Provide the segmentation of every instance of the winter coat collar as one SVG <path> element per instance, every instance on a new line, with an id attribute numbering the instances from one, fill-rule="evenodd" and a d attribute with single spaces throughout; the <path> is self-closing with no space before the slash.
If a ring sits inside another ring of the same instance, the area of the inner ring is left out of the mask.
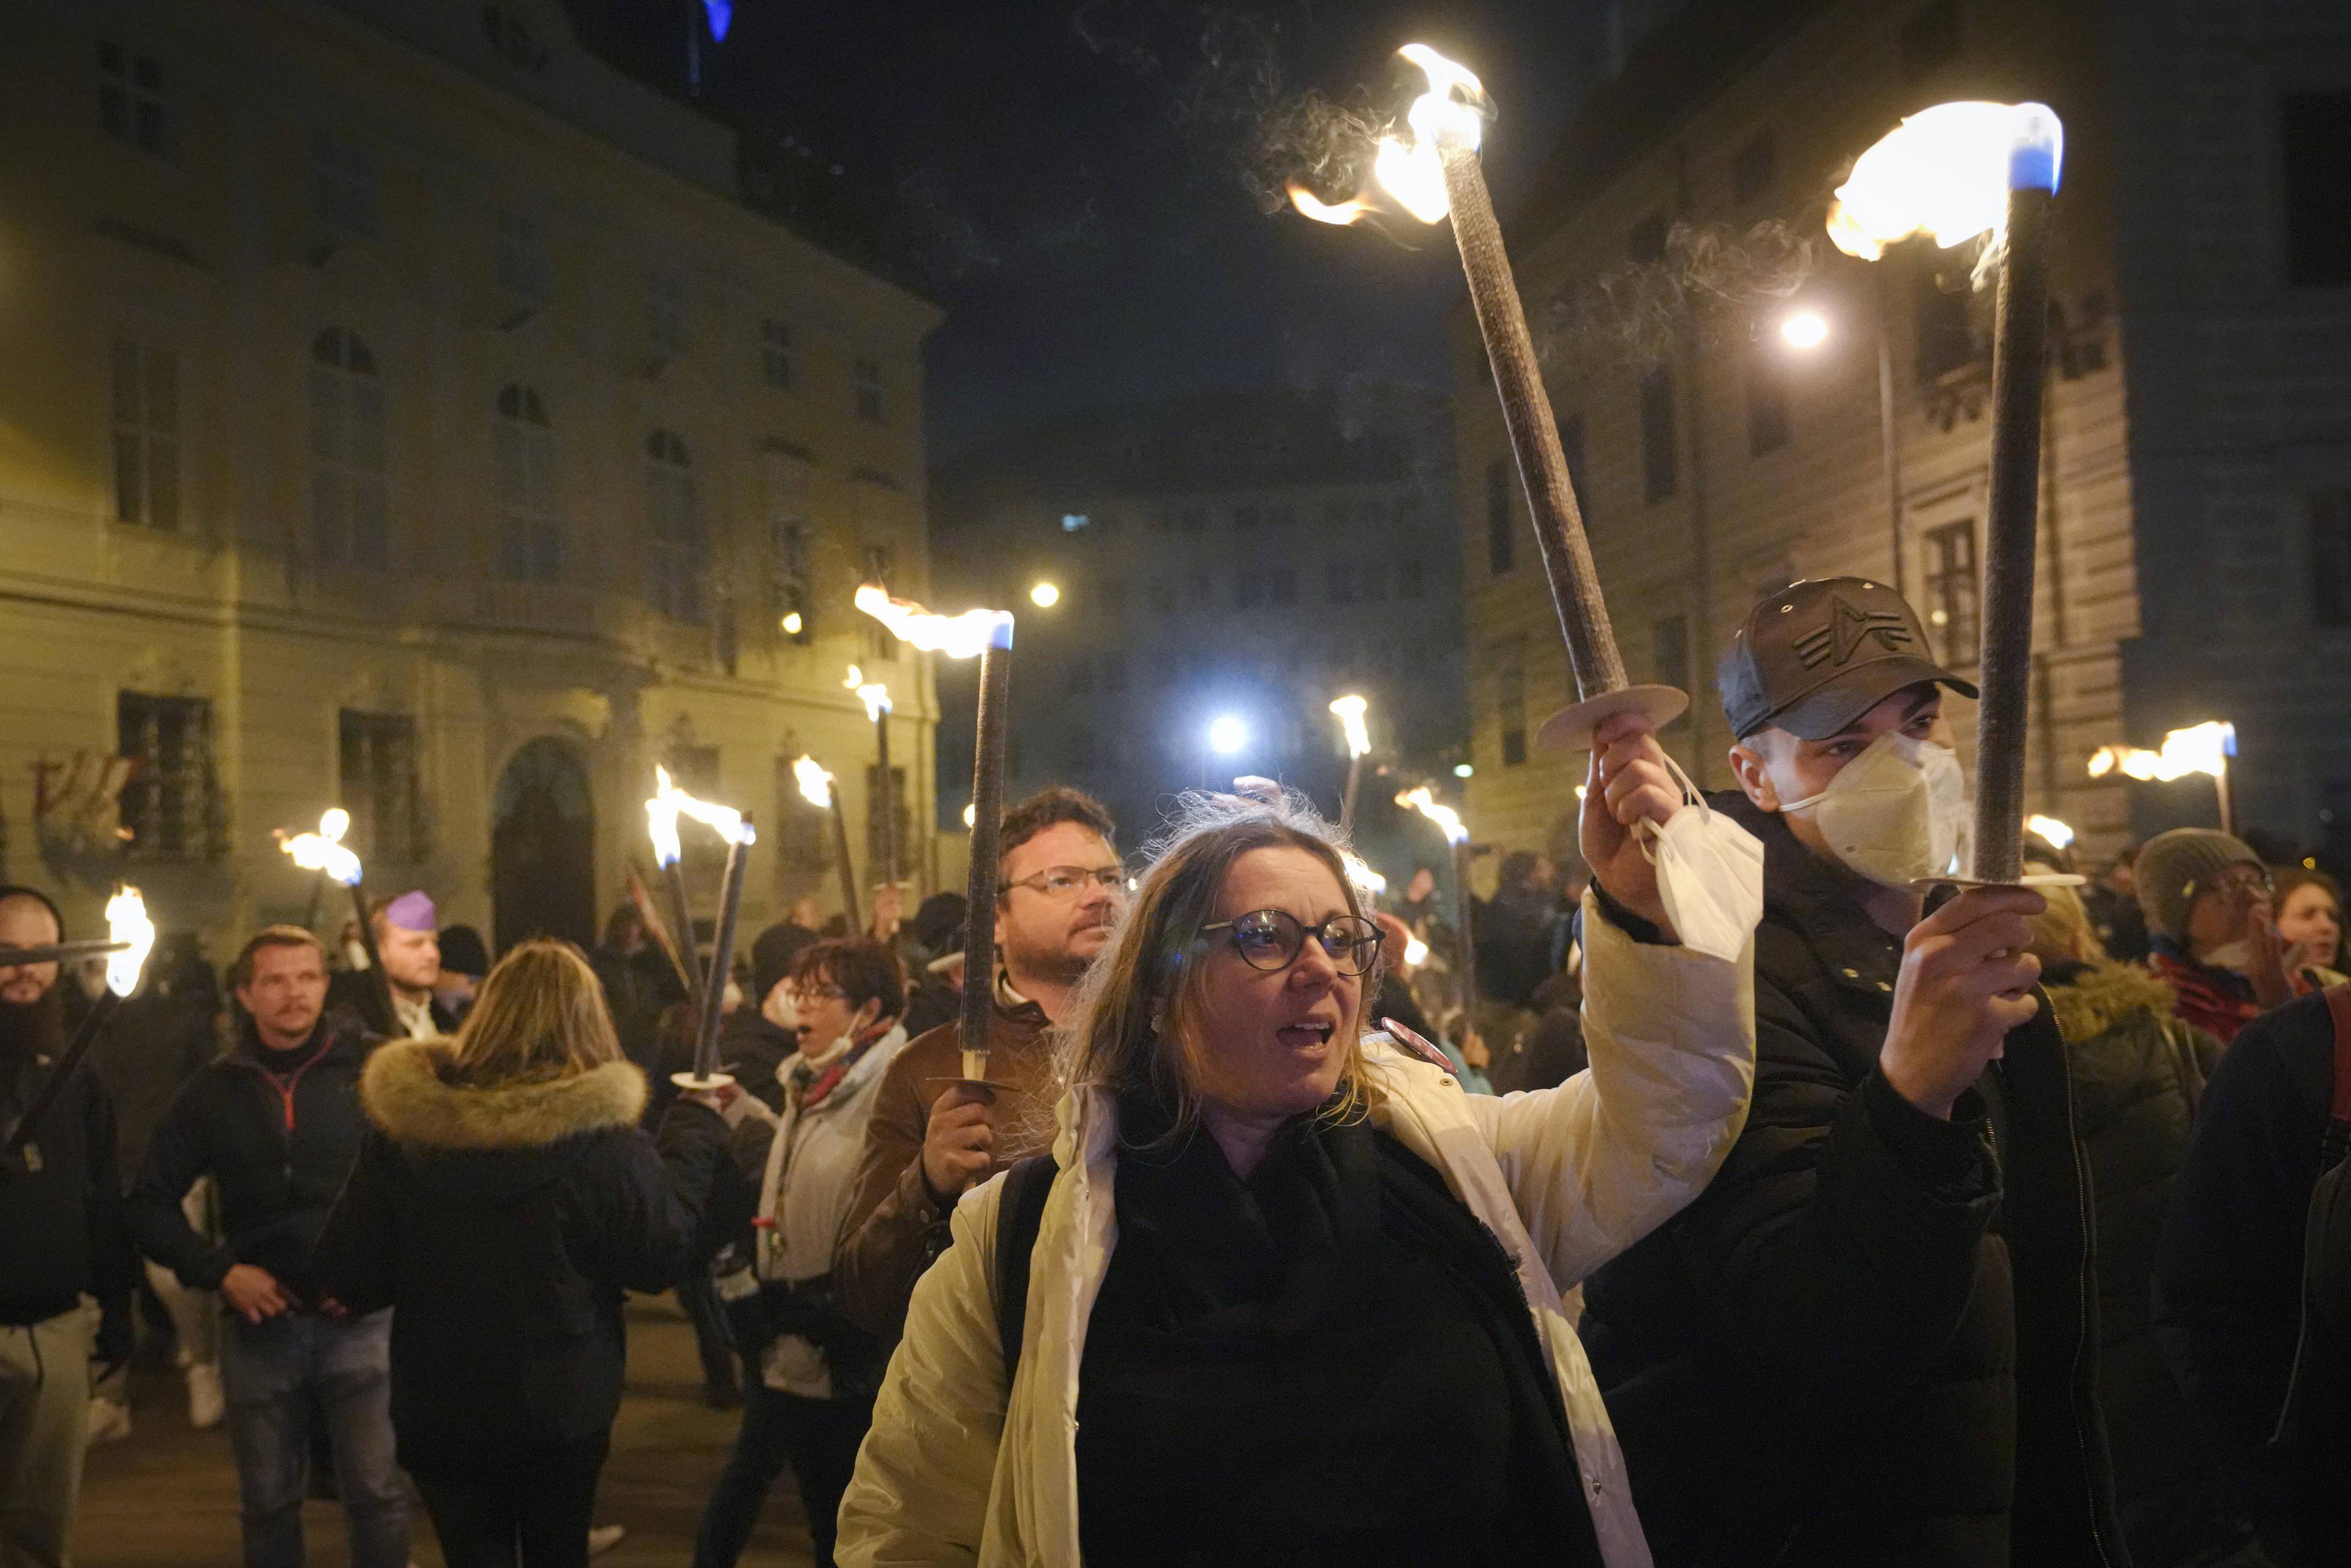
<path id="1" fill-rule="evenodd" d="M 2134 966 L 2114 963 L 2085 965 L 2068 970 L 2053 969 L 2044 980 L 2044 988 L 2062 1035 L 2069 1043 L 2094 1039 L 2120 1025 L 2144 1016 L 2160 1019 L 2170 1017 L 2177 1002 L 2177 990 L 2172 985 Z"/>
<path id="2" fill-rule="evenodd" d="M 305 1061 L 338 1055 L 357 1061 L 372 1039 L 358 1021 L 330 1008 L 323 1013 L 301 1051 Z M 224 1058 L 231 1063 L 266 1071 L 262 1047 L 254 1020 L 240 1014 L 235 1038 Z"/>
<path id="3" fill-rule="evenodd" d="M 369 1058 L 360 1083 L 360 1102 L 371 1124 L 400 1143 L 448 1150 L 519 1150 L 539 1148 L 580 1134 L 635 1126 L 643 1113 L 648 1092 L 643 1074 L 630 1061 L 615 1061 L 568 1077 L 475 1087 L 452 1083 L 444 1076 L 456 1054 L 453 1040 L 395 1040 L 382 1045 Z"/>

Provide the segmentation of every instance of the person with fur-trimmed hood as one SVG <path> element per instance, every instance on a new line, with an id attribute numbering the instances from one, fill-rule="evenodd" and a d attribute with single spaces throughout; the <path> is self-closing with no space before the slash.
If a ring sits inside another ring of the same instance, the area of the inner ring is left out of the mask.
<path id="1" fill-rule="evenodd" d="M 571 945 L 544 937 L 519 944 L 492 970 L 457 1037 L 390 1042 L 369 1060 L 360 1095 L 372 1130 L 316 1250 L 315 1273 L 323 1290 L 353 1314 L 396 1305 L 392 1335 L 392 1416 L 402 1462 L 418 1484 L 450 1568 L 518 1562 L 526 1568 L 585 1563 L 590 1509 L 621 1396 L 624 1357 L 623 1291 L 666 1291 L 691 1267 L 698 1221 L 722 1152 L 724 1122 L 708 1105 L 684 1100 L 670 1108 L 656 1141 L 638 1128 L 648 1091 L 643 1073 L 622 1056 L 592 969 Z"/>

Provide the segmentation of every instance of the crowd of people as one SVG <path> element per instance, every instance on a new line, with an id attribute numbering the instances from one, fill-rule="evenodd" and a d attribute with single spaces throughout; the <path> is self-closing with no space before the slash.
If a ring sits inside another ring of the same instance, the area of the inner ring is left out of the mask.
<path id="1" fill-rule="evenodd" d="M 1844 578 L 1791 585 L 1754 607 L 1720 673 L 1737 789 L 1700 799 L 1635 717 L 1598 735 L 1573 844 L 1506 855 L 1470 918 L 1478 994 L 1461 994 L 1448 903 L 1426 866 L 1382 909 L 1355 883 L 1340 832 L 1278 789 L 1186 797 L 1134 865 L 1098 802 L 1049 788 L 1003 816 L 992 975 L 962 971 L 962 900 L 878 898 L 870 929 L 825 928 L 809 902 L 757 936 L 726 988 L 720 1088 L 678 1088 L 692 1046 L 685 967 L 637 903 L 613 912 L 593 953 L 536 937 L 497 957 L 417 890 L 378 904 L 367 933 L 264 926 L 216 980 L 191 947 L 162 953 L 60 1095 L 42 1095 L 85 993 L 55 961 L 0 966 L 0 1134 L 52 1099 L 0 1175 L 0 1563 L 67 1563 L 84 1445 L 128 1428 L 120 1376 L 144 1325 L 172 1337 L 194 1426 L 227 1426 L 250 1568 L 298 1565 L 304 1499 L 330 1488 L 360 1568 L 405 1565 L 419 1501 L 447 1563 L 572 1568 L 621 1531 L 595 1505 L 622 1394 L 627 1292 L 675 1292 L 694 1327 L 710 1402 L 741 1414 L 693 1546 L 695 1568 L 737 1563 L 789 1470 L 820 1563 L 1240 1563 L 2308 1564 L 2351 1558 L 2351 1202 L 2336 1201 L 2351 1126 L 2351 1015 L 2337 884 L 2284 846 L 2179 828 L 2116 858 L 2076 893 L 2063 846 L 2029 843 L 2034 886 L 1940 888 L 1970 826 L 1943 697 L 1971 695 L 1893 590 Z M 41 891 L 0 888 L 0 947 L 36 948 L 70 935 Z M 962 1039 L 961 993 L 988 987 L 987 1038 Z"/>

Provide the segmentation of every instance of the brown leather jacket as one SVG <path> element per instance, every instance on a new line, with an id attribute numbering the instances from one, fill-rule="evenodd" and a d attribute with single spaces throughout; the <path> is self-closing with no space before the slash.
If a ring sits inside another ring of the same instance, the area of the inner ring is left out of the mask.
<path id="1" fill-rule="evenodd" d="M 961 1071 L 960 1023 L 949 1022 L 912 1040 L 892 1062 L 877 1092 L 859 1175 L 835 1255 L 834 1278 L 842 1303 L 857 1325 L 893 1341 L 900 1334 L 915 1282 L 947 1241 L 953 1196 L 943 1202 L 934 1194 L 922 1168 L 921 1155 L 932 1104 Z M 1032 1001 L 1008 1006 L 1001 989 L 990 1019 L 988 1082 L 1003 1085 L 994 1170 L 1050 1145 L 1053 1130 L 1048 1019 Z"/>

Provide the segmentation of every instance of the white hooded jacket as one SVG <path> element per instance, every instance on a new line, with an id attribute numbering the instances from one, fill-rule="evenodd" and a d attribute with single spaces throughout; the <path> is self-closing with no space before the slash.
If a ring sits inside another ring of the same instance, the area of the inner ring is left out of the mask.
<path id="1" fill-rule="evenodd" d="M 1449 1190 L 1496 1235 L 1513 1262 L 1562 1393 L 1599 1543 L 1611 1568 L 1639 1568 L 1651 1563 L 1616 1441 L 1562 1293 L 1686 1205 L 1711 1178 L 1742 1126 L 1753 1077 L 1752 944 L 1731 964 L 1674 946 L 1636 944 L 1586 898 L 1587 986 L 1583 1022 L 1591 1067 L 1557 1088 L 1499 1099 L 1464 1094 L 1447 1075 L 1374 1037 L 1365 1043 L 1370 1120 L 1443 1175 Z M 1106 1097 L 1061 1106 L 1056 1176 L 1046 1204 L 1029 1276 L 1025 1347 L 1008 1398 L 991 1292 L 1000 1177 L 966 1194 L 952 1220 L 954 1243 L 920 1281 L 841 1516 L 836 1559 L 847 1568 L 978 1563 L 991 1568 L 1074 1568 L 1081 1561 L 1074 1421 L 1087 1321 L 1114 1245 L 1115 1120 Z"/>

